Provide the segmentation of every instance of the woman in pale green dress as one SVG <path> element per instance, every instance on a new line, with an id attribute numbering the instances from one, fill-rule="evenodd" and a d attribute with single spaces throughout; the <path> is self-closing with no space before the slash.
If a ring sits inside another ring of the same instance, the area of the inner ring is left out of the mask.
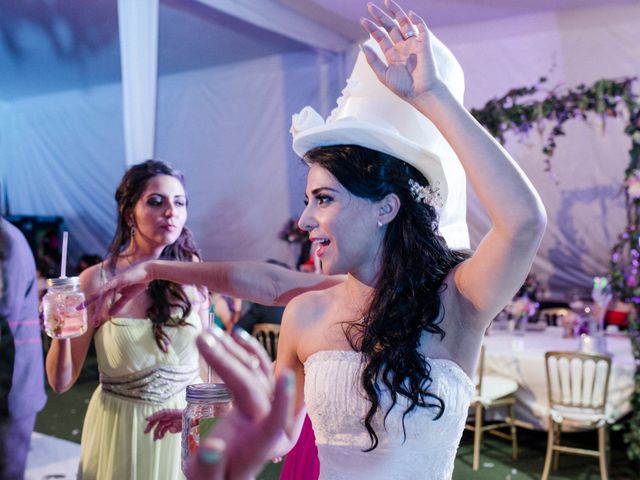
<path id="1" fill-rule="evenodd" d="M 181 477 L 180 435 L 169 435 L 154 442 L 154 436 L 145 432 L 146 418 L 164 409 L 182 409 L 185 405 L 185 389 L 188 384 L 200 382 L 199 356 L 194 342 L 207 319 L 208 301 L 205 293 L 193 286 L 184 286 L 164 281 L 153 282 L 116 316 L 98 319 L 99 325 L 90 324 L 84 335 L 71 339 L 53 340 L 46 361 L 47 376 L 52 389 L 60 394 L 72 387 L 79 375 L 92 338 L 95 344 L 101 381 L 90 401 L 83 428 L 78 479 L 174 480 Z M 80 279 L 82 289 L 88 291 L 98 288 L 114 275 L 142 261 L 153 259 L 169 259 L 188 262 L 200 261 L 190 233 L 185 226 L 187 218 L 187 202 L 182 175 L 161 162 L 148 161 L 131 168 L 126 172 L 116 193 L 118 208 L 118 226 L 106 260 L 82 272 Z M 89 319 L 94 318 L 93 306 L 89 306 Z"/>

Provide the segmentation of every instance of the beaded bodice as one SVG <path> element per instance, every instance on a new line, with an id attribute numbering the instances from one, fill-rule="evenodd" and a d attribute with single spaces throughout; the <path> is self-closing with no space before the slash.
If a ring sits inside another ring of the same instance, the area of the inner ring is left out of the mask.
<path id="1" fill-rule="evenodd" d="M 187 385 L 200 382 L 198 352 L 195 346 L 195 339 L 201 330 L 201 323 L 197 314 L 193 312 L 185 319 L 187 325 L 176 327 L 166 327 L 165 330 L 171 340 L 167 351 L 163 352 L 156 344 L 150 320 L 119 317 L 113 317 L 96 331 L 95 340 L 102 392 L 139 402 L 162 404 L 174 395 L 182 394 Z"/>
<path id="2" fill-rule="evenodd" d="M 314 353 L 305 361 L 305 403 L 314 428 L 320 461 L 321 479 L 361 479 L 374 480 L 427 478 L 431 480 L 442 480 L 451 478 L 455 456 L 475 387 L 464 371 L 452 361 L 441 359 L 427 359 L 431 367 L 432 384 L 430 391 L 445 401 L 445 410 L 439 420 L 434 420 L 437 410 L 428 408 L 418 408 L 405 417 L 406 440 L 402 429 L 402 416 L 406 408 L 405 398 L 401 397 L 384 422 L 384 414 L 390 404 L 389 395 L 382 390 L 381 401 L 383 411 L 378 411 L 372 423 L 380 441 L 378 447 L 370 452 L 362 452 L 372 444 L 362 421 L 369 407 L 369 401 L 359 385 L 362 354 L 354 351 L 329 350 Z"/>

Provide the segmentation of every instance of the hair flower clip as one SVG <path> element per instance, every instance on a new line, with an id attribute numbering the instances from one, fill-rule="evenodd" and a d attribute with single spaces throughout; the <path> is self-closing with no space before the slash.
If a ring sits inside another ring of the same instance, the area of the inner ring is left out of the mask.
<path id="1" fill-rule="evenodd" d="M 436 208 L 443 208 L 444 204 L 439 187 L 439 182 L 437 182 L 432 186 L 428 185 L 424 186 L 421 185 L 413 179 L 409 179 L 408 184 L 409 182 L 410 191 L 413 198 L 416 202 L 430 205 Z"/>

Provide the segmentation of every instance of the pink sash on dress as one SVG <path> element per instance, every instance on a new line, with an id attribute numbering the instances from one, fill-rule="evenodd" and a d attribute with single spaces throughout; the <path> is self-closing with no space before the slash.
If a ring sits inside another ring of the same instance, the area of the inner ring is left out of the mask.
<path id="1" fill-rule="evenodd" d="M 317 480 L 319 476 L 319 470 L 320 468 L 317 448 L 315 442 L 315 438 L 311 422 L 307 414 L 304 421 L 300 436 L 296 444 L 293 448 L 285 457 L 283 468 L 281 473 L 280 480 Z"/>

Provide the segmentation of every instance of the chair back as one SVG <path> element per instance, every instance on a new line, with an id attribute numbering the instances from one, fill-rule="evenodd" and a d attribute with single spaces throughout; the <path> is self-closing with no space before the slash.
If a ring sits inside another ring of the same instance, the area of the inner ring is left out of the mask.
<path id="1" fill-rule="evenodd" d="M 482 388 L 482 384 L 484 373 L 485 348 L 483 344 L 481 347 L 480 354 L 476 371 L 474 379 L 476 386 L 476 395 L 480 395 Z"/>
<path id="2" fill-rule="evenodd" d="M 563 317 L 569 314 L 570 309 L 562 307 L 555 307 L 553 308 L 544 308 L 539 310 L 538 314 L 540 320 L 545 322 L 549 326 L 555 326 L 561 323 Z"/>
<path id="3" fill-rule="evenodd" d="M 275 361 L 277 352 L 277 347 L 280 328 L 280 324 L 262 323 L 258 323 L 253 326 L 252 335 L 255 336 L 262 345 L 270 357 L 272 361 Z"/>
<path id="4" fill-rule="evenodd" d="M 611 360 L 609 356 L 570 351 L 570 352 L 551 351 L 545 353 L 545 358 L 549 404 L 550 408 L 563 407 L 589 409 L 590 411 L 604 414 L 608 391 L 608 387 L 611 369 Z"/>

